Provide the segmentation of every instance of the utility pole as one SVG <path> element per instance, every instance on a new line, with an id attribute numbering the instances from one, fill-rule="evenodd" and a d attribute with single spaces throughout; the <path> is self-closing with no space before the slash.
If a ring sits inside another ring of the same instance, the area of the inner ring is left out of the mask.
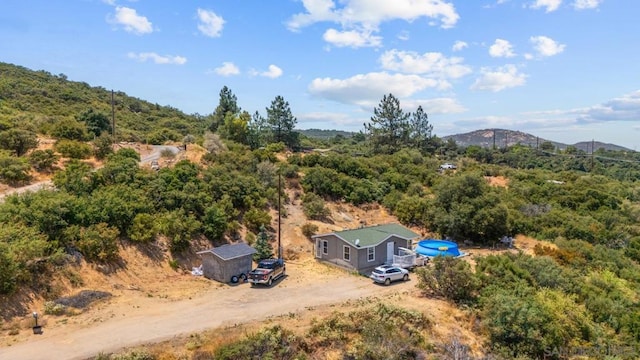
<path id="1" fill-rule="evenodd" d="M 594 149 L 595 151 L 594 143 L 594 139 L 592 139 L 591 152 L 591 170 L 593 170 L 594 166 Z"/>
<path id="2" fill-rule="evenodd" d="M 493 150 L 495 150 L 496 146 L 496 138 L 495 127 L 493 130 Z"/>

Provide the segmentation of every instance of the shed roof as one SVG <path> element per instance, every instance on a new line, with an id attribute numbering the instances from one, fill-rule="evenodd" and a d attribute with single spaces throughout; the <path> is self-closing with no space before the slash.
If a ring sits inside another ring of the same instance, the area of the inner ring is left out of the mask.
<path id="1" fill-rule="evenodd" d="M 331 234 L 335 235 L 354 246 L 356 245 L 356 240 L 360 240 L 358 242 L 359 247 L 367 247 L 377 245 L 392 235 L 394 235 L 409 240 L 420 236 L 418 234 L 399 224 L 392 223 L 392 224 L 379 225 L 335 232 Z M 315 237 L 322 237 L 322 235 L 318 235 Z"/>
<path id="2" fill-rule="evenodd" d="M 207 250 L 198 252 L 197 254 L 202 255 L 200 254 L 210 253 L 224 260 L 229 260 L 240 257 L 254 254 L 256 251 L 254 248 L 244 243 L 238 243 L 236 244 L 226 244 L 219 247 L 214 248 Z"/>

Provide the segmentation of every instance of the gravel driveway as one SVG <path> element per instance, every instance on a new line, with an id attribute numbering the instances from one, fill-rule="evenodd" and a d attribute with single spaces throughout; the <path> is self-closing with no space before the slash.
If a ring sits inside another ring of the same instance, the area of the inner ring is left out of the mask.
<path id="1" fill-rule="evenodd" d="M 288 275 L 271 288 L 261 287 L 250 287 L 248 283 L 235 286 L 213 287 L 197 297 L 176 301 L 164 301 L 160 299 L 139 297 L 133 304 L 110 304 L 92 315 L 92 322 L 82 325 L 55 326 L 50 329 L 45 326 L 43 335 L 32 335 L 25 341 L 0 349 L 0 359 L 24 360 L 53 359 L 85 359 L 98 354 L 116 352 L 122 348 L 160 341 L 182 334 L 187 334 L 285 314 L 299 312 L 312 307 L 342 302 L 372 295 L 378 296 L 388 292 L 398 292 L 413 286 L 412 281 L 397 284 L 387 287 L 375 285 L 367 278 L 344 272 L 333 272 L 320 275 L 308 274 L 309 270 L 295 264 L 287 264 Z"/>

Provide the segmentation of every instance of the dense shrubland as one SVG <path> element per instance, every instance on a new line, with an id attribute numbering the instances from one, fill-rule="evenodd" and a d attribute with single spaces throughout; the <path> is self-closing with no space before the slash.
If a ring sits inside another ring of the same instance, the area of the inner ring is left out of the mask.
<path id="1" fill-rule="evenodd" d="M 462 148 L 435 136 L 424 112 L 404 113 L 393 95 L 385 96 L 364 133 L 317 140 L 298 135 L 288 102 L 278 96 L 266 110 L 266 117 L 241 110 L 233 93 L 226 87 L 221 91 L 219 105 L 211 116 L 185 115 L 176 110 L 117 94 L 118 138 L 156 143 L 168 141 L 200 142 L 208 151 L 199 165 L 184 160 L 155 172 L 140 168 L 136 151 L 125 149 L 111 154 L 108 121 L 111 94 L 104 89 L 67 81 L 65 77 L 0 64 L 0 181 L 15 185 L 29 183 L 31 169 L 52 173 L 56 189 L 7 197 L 0 207 L 0 294 L 10 294 L 20 289 L 46 297 L 50 273 L 82 259 L 98 264 L 118 261 L 118 246 L 151 243 L 162 238 L 174 254 L 187 250 L 195 239 L 209 239 L 213 245 L 238 238 L 245 228 L 249 238 L 267 238 L 272 219 L 269 211 L 277 208 L 279 173 L 287 186 L 302 188 L 302 205 L 307 218 L 321 221 L 330 218 L 326 201 L 348 202 L 354 205 L 377 203 L 387 208 L 401 223 L 458 241 L 493 247 L 502 236 L 524 234 L 555 244 L 535 247 L 535 255 L 503 254 L 478 258 L 474 268 L 459 260 L 441 259 L 419 273 L 420 287 L 426 294 L 453 300 L 478 317 L 477 331 L 488 336 L 490 351 L 506 358 L 539 358 L 555 352 L 592 351 L 640 346 L 640 184 L 640 156 L 636 153 L 597 151 L 589 156 L 575 149 L 558 150 L 543 146 L 537 149 L 517 145 L 502 149 Z M 222 349 L 215 355 L 221 358 L 252 350 L 255 343 L 277 355 L 288 345 L 292 356 L 308 353 L 310 341 L 340 341 L 319 324 L 312 340 L 294 338 L 284 329 L 270 329 Z M 361 341 L 347 346 L 344 355 L 368 358 L 388 349 L 376 348 L 370 340 L 385 334 L 383 328 L 359 328 Z M 422 353 L 426 342 L 407 335 L 403 340 L 406 358 Z M 55 151 L 35 151 L 36 133 L 56 137 Z M 95 170 L 81 160 L 91 155 L 104 159 L 104 166 Z M 458 171 L 438 171 L 442 162 L 456 160 Z M 504 177 L 507 186 L 490 186 L 487 177 Z M 302 153 L 295 150 L 328 146 L 334 151 Z M 294 151 L 284 161 L 277 159 L 288 149 Z M 65 157 L 64 169 L 57 169 L 59 156 Z M 314 228 L 308 223 L 304 235 L 313 234 Z"/>

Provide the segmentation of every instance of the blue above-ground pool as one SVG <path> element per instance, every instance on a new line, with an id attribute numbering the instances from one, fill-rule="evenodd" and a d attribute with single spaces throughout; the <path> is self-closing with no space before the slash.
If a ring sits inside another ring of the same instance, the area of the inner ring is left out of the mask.
<path id="1" fill-rule="evenodd" d="M 441 256 L 451 256 L 456 257 L 461 255 L 457 244 L 453 242 L 445 240 L 431 239 L 426 239 L 419 242 L 415 250 L 415 252 L 424 256 L 430 257 Z"/>

